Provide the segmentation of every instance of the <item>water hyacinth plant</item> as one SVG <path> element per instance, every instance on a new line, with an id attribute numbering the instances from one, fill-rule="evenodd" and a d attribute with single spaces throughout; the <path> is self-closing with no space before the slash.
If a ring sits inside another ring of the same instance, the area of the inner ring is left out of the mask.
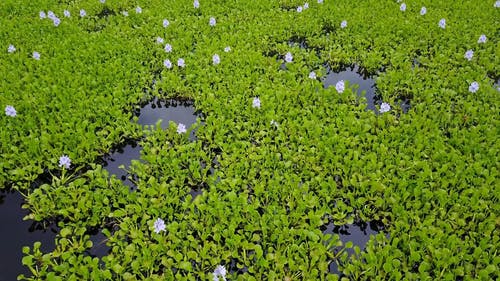
<path id="1" fill-rule="evenodd" d="M 46 229 L 25 233 L 34 238 L 14 251 L 23 257 L 17 258 L 4 246 L 0 280 L 260 280 L 498 280 L 500 239 L 498 231 L 499 129 L 498 12 L 495 0 L 475 1 L 286 1 L 176 1 L 44 1 L 4 0 L 0 6 L 3 50 L 0 54 L 0 102 L 6 113 L 0 117 L 0 187 L 20 194 L 24 210 L 16 206 L 12 213 L 25 213 L 25 221 Z M 46 242 L 38 237 L 42 233 L 54 235 Z"/>

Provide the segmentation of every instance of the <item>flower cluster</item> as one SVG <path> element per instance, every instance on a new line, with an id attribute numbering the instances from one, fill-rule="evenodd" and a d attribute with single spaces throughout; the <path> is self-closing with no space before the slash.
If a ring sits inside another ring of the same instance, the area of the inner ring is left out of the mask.
<path id="1" fill-rule="evenodd" d="M 259 98 L 258 97 L 254 97 L 253 101 L 252 102 L 252 106 L 255 108 L 260 108 L 261 106 L 261 102 Z"/>
<path id="2" fill-rule="evenodd" d="M 343 93 L 345 89 L 345 82 L 342 80 L 341 80 L 337 82 L 335 87 L 338 93 Z"/>
<path id="3" fill-rule="evenodd" d="M 226 276 L 227 272 L 225 267 L 221 265 L 218 265 L 215 269 L 213 273 L 213 281 L 219 281 L 219 277 L 223 278 L 221 279 L 225 281 L 226 281 Z"/>
<path id="4" fill-rule="evenodd" d="M 5 108 L 5 114 L 8 116 L 12 117 L 16 117 L 17 113 L 14 107 L 10 105 L 7 105 Z"/>
<path id="5" fill-rule="evenodd" d="M 154 232 L 158 234 L 159 233 L 166 230 L 166 226 L 164 221 L 160 218 L 157 218 L 155 222 L 154 223 Z"/>
<path id="6" fill-rule="evenodd" d="M 178 134 L 182 134 L 187 132 L 186 126 L 184 124 L 180 123 L 179 123 L 177 127 L 177 132 Z"/>
<path id="7" fill-rule="evenodd" d="M 66 155 L 64 155 L 59 158 L 59 167 L 65 167 L 66 169 L 70 169 L 71 163 L 71 159 Z"/>

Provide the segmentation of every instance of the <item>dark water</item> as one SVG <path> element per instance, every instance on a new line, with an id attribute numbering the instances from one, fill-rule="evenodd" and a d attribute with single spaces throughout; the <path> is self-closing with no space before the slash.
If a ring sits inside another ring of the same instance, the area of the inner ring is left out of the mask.
<path id="1" fill-rule="evenodd" d="M 29 269 L 23 266 L 21 261 L 23 256 L 22 247 L 25 246 L 33 247 L 34 242 L 41 241 L 41 251 L 45 253 L 53 251 L 55 247 L 55 237 L 58 230 L 50 228 L 46 229 L 39 224 L 31 220 L 23 221 L 23 217 L 27 215 L 28 211 L 21 208 L 24 201 L 23 195 L 16 191 L 10 191 L 0 190 L 0 197 L 0 281 L 6 281 L 17 280 L 17 276 L 20 274 L 27 276 L 31 276 Z"/>
<path id="2" fill-rule="evenodd" d="M 362 93 L 364 90 L 367 103 L 367 109 L 378 112 L 375 106 L 377 103 L 376 90 L 374 77 L 369 75 L 366 73 L 356 65 L 349 67 L 344 67 L 338 70 L 333 70 L 328 68 L 327 75 L 322 79 L 324 88 L 335 87 L 336 83 L 341 80 L 348 81 L 348 87 L 352 88 L 355 84 L 359 86 L 357 89 L 358 96 L 362 96 Z"/>
<path id="3" fill-rule="evenodd" d="M 114 150 L 113 150 L 108 154 L 103 157 L 104 162 L 103 166 L 105 170 L 107 170 L 110 175 L 116 175 L 117 178 L 122 180 L 123 183 L 128 186 L 132 189 L 135 188 L 135 184 L 129 179 L 129 174 L 124 170 L 118 167 L 122 165 L 127 169 L 129 168 L 133 159 L 140 159 L 140 152 L 143 148 L 135 142 L 130 141 L 125 145 Z"/>
<path id="4" fill-rule="evenodd" d="M 91 256 L 100 258 L 107 255 L 110 251 L 111 249 L 106 245 L 107 239 L 107 237 L 102 233 L 100 229 L 96 229 L 94 230 L 89 232 L 90 236 L 90 240 L 93 242 L 93 246 L 89 249 L 86 252 Z"/>
<path id="5" fill-rule="evenodd" d="M 322 227 L 323 234 L 337 234 L 344 245 L 348 242 L 351 241 L 353 244 L 353 248 L 345 250 L 351 255 L 354 254 L 354 246 L 358 246 L 363 251 L 371 236 L 377 234 L 385 228 L 380 223 L 376 222 L 372 222 L 368 223 L 361 222 L 357 223 L 348 225 L 337 226 L 332 223 L 330 223 Z M 330 262 L 329 269 L 330 273 L 339 274 L 338 268 L 336 262 Z"/>

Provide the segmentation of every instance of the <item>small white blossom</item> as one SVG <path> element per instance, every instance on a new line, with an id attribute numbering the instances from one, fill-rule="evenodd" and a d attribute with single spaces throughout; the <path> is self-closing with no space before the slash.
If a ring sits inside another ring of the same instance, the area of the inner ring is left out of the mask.
<path id="1" fill-rule="evenodd" d="M 341 80 L 337 82 L 335 87 L 338 93 L 343 93 L 345 89 L 345 82 L 342 80 Z"/>
<path id="2" fill-rule="evenodd" d="M 226 52 L 226 53 L 231 51 L 231 47 L 228 46 L 224 48 L 224 52 Z"/>
<path id="3" fill-rule="evenodd" d="M 469 87 L 469 91 L 472 93 L 474 93 L 478 91 L 479 89 L 479 83 L 474 81 L 474 82 L 471 83 Z"/>
<path id="4" fill-rule="evenodd" d="M 380 107 L 380 113 L 384 113 L 389 111 L 391 110 L 391 106 L 387 103 L 383 102 Z"/>
<path id="5" fill-rule="evenodd" d="M 484 43 L 488 40 L 487 39 L 486 35 L 483 34 L 479 37 L 478 42 L 479 43 Z"/>
<path id="6" fill-rule="evenodd" d="M 80 17 L 85 17 L 86 15 L 86 11 L 83 9 L 81 9 L 80 12 Z"/>
<path id="7" fill-rule="evenodd" d="M 220 58 L 218 54 L 214 54 L 212 58 L 212 60 L 214 65 L 218 65 L 220 62 Z"/>
<path id="8" fill-rule="evenodd" d="M 163 64 L 164 64 L 165 67 L 169 69 L 173 68 L 172 67 L 172 64 L 170 60 L 166 59 Z"/>
<path id="9" fill-rule="evenodd" d="M 198 0 L 194 0 L 193 5 L 195 9 L 196 7 L 196 9 L 200 7 L 200 4 Z"/>
<path id="10" fill-rule="evenodd" d="M 299 14 L 300 13 L 303 11 L 303 7 L 302 6 L 298 6 L 296 10 Z"/>
<path id="11" fill-rule="evenodd" d="M 162 37 L 158 37 L 157 36 L 156 41 L 158 44 L 163 44 L 164 43 L 164 39 Z"/>
<path id="12" fill-rule="evenodd" d="M 56 16 L 53 11 L 49 10 L 47 13 L 47 18 L 51 19 L 53 20 Z"/>
<path id="13" fill-rule="evenodd" d="M 61 20 L 60 19 L 56 17 L 56 18 L 53 19 L 53 23 L 55 27 L 56 25 L 56 27 L 59 26 L 60 22 L 61 24 Z"/>
<path id="14" fill-rule="evenodd" d="M 64 12 L 63 12 L 65 17 L 70 17 L 71 15 L 69 11 L 68 10 L 64 10 Z"/>
<path id="15" fill-rule="evenodd" d="M 142 13 L 142 8 L 138 6 L 137 8 L 136 6 L 135 12 L 138 14 Z"/>
<path id="16" fill-rule="evenodd" d="M 499 8 L 500 6 L 500 1 L 496 1 L 494 5 L 495 8 Z"/>
<path id="17" fill-rule="evenodd" d="M 170 24 L 170 22 L 166 19 L 164 19 L 163 22 L 163 27 L 165 28 L 169 26 Z"/>
<path id="18" fill-rule="evenodd" d="M 304 2 L 303 8 L 304 10 L 309 8 L 309 4 L 306 2 L 305 4 Z"/>
<path id="19" fill-rule="evenodd" d="M 39 18 L 41 19 L 45 19 L 47 16 L 45 12 L 44 11 L 40 11 L 39 14 Z"/>
<path id="20" fill-rule="evenodd" d="M 185 125 L 181 123 L 179 123 L 177 127 L 177 133 L 180 134 L 185 133 L 187 131 Z"/>
<path id="21" fill-rule="evenodd" d="M 347 21 L 345 20 L 344 19 L 341 23 L 341 28 L 343 28 L 347 27 Z"/>
<path id="22" fill-rule="evenodd" d="M 35 51 L 34 53 L 33 51 L 33 58 L 36 60 L 40 60 L 40 53 Z"/>
<path id="23" fill-rule="evenodd" d="M 420 11 L 420 15 L 422 15 L 422 16 L 426 14 L 427 12 L 427 11 L 426 7 L 422 7 Z"/>
<path id="24" fill-rule="evenodd" d="M 438 24 L 440 28 L 445 29 L 446 25 L 446 21 L 443 17 L 439 22 Z"/>
<path id="25" fill-rule="evenodd" d="M 289 52 L 287 52 L 284 59 L 286 63 L 287 61 L 288 63 L 292 62 L 293 58 L 292 54 Z"/>
<path id="26" fill-rule="evenodd" d="M 64 168 L 69 169 L 71 165 L 71 159 L 66 155 L 64 155 L 59 158 L 59 167 L 66 167 Z"/>
<path id="27" fill-rule="evenodd" d="M 172 52 L 172 46 L 171 45 L 167 43 L 164 48 L 165 52 L 169 53 Z"/>
<path id="28" fill-rule="evenodd" d="M 166 227 L 165 223 L 164 222 L 161 218 L 158 218 L 154 223 L 154 232 L 158 234 L 159 233 L 162 231 L 165 231 Z"/>
<path id="29" fill-rule="evenodd" d="M 14 107 L 10 105 L 7 105 L 5 108 L 5 113 L 7 116 L 14 117 L 18 114 L 17 113 Z"/>
<path id="30" fill-rule="evenodd" d="M 404 3 L 403 2 L 400 6 L 400 10 L 404 12 L 406 11 L 406 4 Z"/>
<path id="31" fill-rule="evenodd" d="M 122 11 L 122 15 L 126 17 L 130 16 L 129 15 L 128 11 Z"/>
<path id="32" fill-rule="evenodd" d="M 252 106 L 255 108 L 260 108 L 261 104 L 260 99 L 258 97 L 254 97 L 253 101 L 252 102 Z"/>
<path id="33" fill-rule="evenodd" d="M 279 125 L 275 120 L 271 120 L 270 124 L 271 126 L 275 126 L 276 128 L 280 126 Z"/>
<path id="34" fill-rule="evenodd" d="M 322 4 L 323 2 L 323 0 L 318 0 L 317 2 L 318 4 Z"/>
<path id="35" fill-rule="evenodd" d="M 466 51 L 466 52 L 464 56 L 466 59 L 470 61 L 471 60 L 472 60 L 474 52 L 472 51 L 474 50 L 470 50 Z"/>
<path id="36" fill-rule="evenodd" d="M 177 65 L 180 67 L 185 67 L 185 62 L 183 58 L 179 58 L 177 62 Z"/>
<path id="37" fill-rule="evenodd" d="M 216 25 L 216 19 L 213 17 L 211 17 L 209 21 L 209 25 L 212 26 L 212 27 Z"/>
<path id="38" fill-rule="evenodd" d="M 227 272 L 225 267 L 221 265 L 218 265 L 215 269 L 213 273 L 213 281 L 219 281 L 219 276 L 225 281 L 226 281 L 226 276 Z"/>
<path id="39" fill-rule="evenodd" d="M 16 50 L 15 46 L 11 44 L 12 45 L 9 45 L 8 49 L 8 53 L 12 53 L 16 51 Z"/>
<path id="40" fill-rule="evenodd" d="M 312 79 L 316 79 L 317 77 L 315 72 L 313 71 L 312 70 L 309 74 L 309 78 Z"/>

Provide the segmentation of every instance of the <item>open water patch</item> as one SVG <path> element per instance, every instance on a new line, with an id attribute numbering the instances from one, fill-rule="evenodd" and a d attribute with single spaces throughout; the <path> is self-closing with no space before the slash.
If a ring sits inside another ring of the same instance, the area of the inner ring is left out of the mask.
<path id="1" fill-rule="evenodd" d="M 378 113 L 378 109 L 375 106 L 381 103 L 380 98 L 376 95 L 376 91 L 375 76 L 370 74 L 365 70 L 357 65 L 348 66 L 341 67 L 338 69 L 333 69 L 327 65 L 327 74 L 322 79 L 323 85 L 325 89 L 331 86 L 335 87 L 336 83 L 342 80 L 348 81 L 350 87 L 357 85 L 356 91 L 359 96 L 363 96 L 363 91 L 367 102 L 367 109 Z"/>
<path id="2" fill-rule="evenodd" d="M 35 242 L 41 242 L 40 250 L 44 253 L 52 252 L 55 248 L 55 240 L 58 230 L 54 227 L 46 227 L 41 223 L 22 219 L 30 213 L 20 207 L 25 203 L 24 197 L 19 192 L 12 190 L 0 190 L 0 225 L 2 225 L 2 230 L 0 234 L 0 281 L 17 280 L 17 276 L 20 274 L 27 276 L 32 276 L 28 268 L 22 265 L 22 260 L 23 256 L 22 250 L 23 246 L 27 246 L 32 247 Z"/>

